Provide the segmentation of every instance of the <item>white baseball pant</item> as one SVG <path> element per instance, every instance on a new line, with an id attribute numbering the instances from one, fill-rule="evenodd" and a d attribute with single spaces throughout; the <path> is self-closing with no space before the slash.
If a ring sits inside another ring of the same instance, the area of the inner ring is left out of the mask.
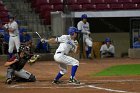
<path id="1" fill-rule="evenodd" d="M 79 61 L 72 57 L 65 55 L 62 53 L 58 53 L 57 55 L 57 52 L 54 56 L 55 61 L 59 64 L 59 68 L 61 69 L 60 73 L 63 74 L 65 74 L 67 71 L 67 65 L 70 65 L 75 66 L 75 65 L 79 66 Z"/>
<path id="2" fill-rule="evenodd" d="M 9 47 L 8 51 L 9 53 L 13 53 L 14 48 L 16 45 L 17 52 L 19 52 L 20 42 L 19 36 L 12 36 L 14 37 L 10 36 L 9 41 Z"/>

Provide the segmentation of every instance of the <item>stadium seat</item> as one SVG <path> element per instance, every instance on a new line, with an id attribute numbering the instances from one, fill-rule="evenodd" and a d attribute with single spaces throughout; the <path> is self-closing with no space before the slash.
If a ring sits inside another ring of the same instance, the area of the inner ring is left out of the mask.
<path id="1" fill-rule="evenodd" d="M 48 4 L 47 0 L 37 0 L 33 2 L 32 3 L 32 7 L 34 8 L 38 7 L 42 5 Z"/>
<path id="2" fill-rule="evenodd" d="M 64 0 L 63 3 L 67 4 L 65 5 L 70 5 L 78 3 L 77 2 L 77 0 Z"/>
<path id="3" fill-rule="evenodd" d="M 77 0 L 77 3 L 80 4 L 89 4 L 90 2 L 90 0 Z"/>
<path id="4" fill-rule="evenodd" d="M 8 12 L 7 8 L 4 6 L 0 6 L 0 12 Z"/>
<path id="5" fill-rule="evenodd" d="M 39 7 L 35 8 L 39 11 L 37 12 L 48 11 L 54 10 L 53 9 L 53 5 L 42 5 L 38 8 Z"/>
<path id="6" fill-rule="evenodd" d="M 96 8 L 97 7 L 93 4 L 83 4 L 82 6 L 82 10 L 85 11 L 95 10 Z"/>
<path id="7" fill-rule="evenodd" d="M 133 1 L 131 0 L 118 0 L 119 3 L 131 3 Z"/>
<path id="8" fill-rule="evenodd" d="M 4 6 L 3 3 L 0 2 L 0 6 Z"/>
<path id="9" fill-rule="evenodd" d="M 132 3 L 140 3 L 140 0 L 132 0 Z"/>
<path id="10" fill-rule="evenodd" d="M 135 4 L 129 3 L 127 4 L 123 4 L 123 8 L 125 9 L 129 9 L 127 10 L 132 9 L 136 9 L 137 7 L 137 5 Z"/>
<path id="11" fill-rule="evenodd" d="M 110 3 L 108 4 L 113 3 L 118 3 L 118 0 L 104 0 L 105 3 Z"/>
<path id="12" fill-rule="evenodd" d="M 110 9 L 112 10 L 116 10 L 123 9 L 123 4 L 110 4 Z"/>
<path id="13" fill-rule="evenodd" d="M 137 4 L 137 9 L 140 9 L 140 4 Z"/>
<path id="14" fill-rule="evenodd" d="M 8 12 L 0 12 L 0 18 L 3 18 L 8 17 Z"/>
<path id="15" fill-rule="evenodd" d="M 53 5 L 53 11 L 63 11 L 63 5 L 61 4 L 62 5 L 58 4 L 60 5 Z"/>
<path id="16" fill-rule="evenodd" d="M 50 25 L 51 23 L 51 16 L 50 11 L 46 11 L 45 13 L 44 11 L 44 19 L 43 17 L 44 21 L 45 26 L 46 25 Z"/>
<path id="17" fill-rule="evenodd" d="M 94 4 L 100 4 L 104 3 L 104 0 L 91 0 L 91 3 Z"/>
<path id="18" fill-rule="evenodd" d="M 62 1 L 60 0 L 49 0 L 49 4 L 62 4 Z"/>
<path id="19" fill-rule="evenodd" d="M 96 4 L 96 10 L 109 10 L 110 8 L 109 4 Z"/>
<path id="20" fill-rule="evenodd" d="M 9 21 L 8 17 L 3 17 L 5 18 L 1 18 L 2 22 L 3 25 L 9 22 Z"/>
<path id="21" fill-rule="evenodd" d="M 45 19 L 47 15 L 47 18 L 49 16 L 51 11 L 42 11 L 39 15 L 41 19 Z"/>
<path id="22" fill-rule="evenodd" d="M 74 4 L 72 5 L 68 5 L 68 9 L 72 11 L 81 11 L 82 7 L 82 5 Z"/>

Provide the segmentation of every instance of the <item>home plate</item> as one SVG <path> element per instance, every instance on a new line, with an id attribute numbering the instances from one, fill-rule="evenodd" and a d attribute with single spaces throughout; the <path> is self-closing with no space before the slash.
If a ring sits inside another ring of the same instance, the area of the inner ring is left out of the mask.
<path id="1" fill-rule="evenodd" d="M 67 83 L 67 85 L 85 85 L 85 83 L 75 84 L 77 83 Z"/>

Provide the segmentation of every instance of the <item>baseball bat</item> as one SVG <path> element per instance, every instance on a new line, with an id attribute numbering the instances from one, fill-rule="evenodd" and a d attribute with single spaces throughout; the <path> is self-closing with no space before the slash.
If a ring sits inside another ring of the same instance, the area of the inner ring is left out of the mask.
<path id="1" fill-rule="evenodd" d="M 38 36 L 41 40 L 41 37 L 39 33 L 38 32 L 35 32 Z"/>

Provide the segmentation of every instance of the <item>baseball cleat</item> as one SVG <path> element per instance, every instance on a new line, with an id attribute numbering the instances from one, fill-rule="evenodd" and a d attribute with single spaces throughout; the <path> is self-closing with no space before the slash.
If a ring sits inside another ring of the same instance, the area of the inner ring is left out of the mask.
<path id="1" fill-rule="evenodd" d="M 74 79 L 70 78 L 69 83 L 81 84 L 80 83 L 80 81 L 79 81 L 74 78 L 72 78 Z"/>
<path id="2" fill-rule="evenodd" d="M 62 82 L 58 80 L 55 80 L 51 83 L 54 84 L 60 84 Z"/>
<path id="3" fill-rule="evenodd" d="M 11 84 L 12 83 L 12 79 L 8 78 L 6 81 L 6 84 Z"/>

